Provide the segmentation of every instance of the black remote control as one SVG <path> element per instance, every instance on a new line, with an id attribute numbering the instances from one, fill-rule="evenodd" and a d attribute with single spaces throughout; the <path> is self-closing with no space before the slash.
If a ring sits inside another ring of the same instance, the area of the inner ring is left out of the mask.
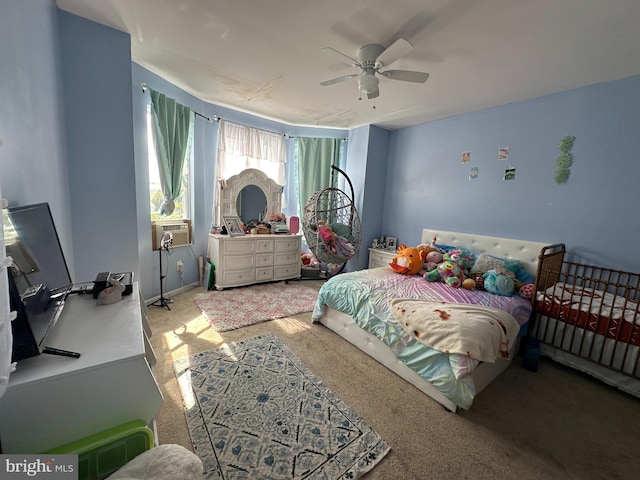
<path id="1" fill-rule="evenodd" d="M 54 355 L 65 356 L 74 358 L 78 358 L 82 355 L 80 353 L 64 350 L 51 347 L 44 347 L 41 353 Z"/>

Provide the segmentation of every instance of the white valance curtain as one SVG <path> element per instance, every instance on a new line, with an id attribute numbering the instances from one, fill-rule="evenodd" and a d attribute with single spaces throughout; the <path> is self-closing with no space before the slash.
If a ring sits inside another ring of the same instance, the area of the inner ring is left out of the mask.
<path id="1" fill-rule="evenodd" d="M 220 225 L 219 210 L 219 192 L 226 179 L 243 171 L 248 168 L 254 168 L 260 170 L 280 185 L 285 185 L 285 140 L 284 135 L 271 132 L 223 120 L 220 120 L 218 139 L 218 148 L 216 164 L 216 184 L 214 190 L 214 197 L 212 217 L 214 225 Z"/>

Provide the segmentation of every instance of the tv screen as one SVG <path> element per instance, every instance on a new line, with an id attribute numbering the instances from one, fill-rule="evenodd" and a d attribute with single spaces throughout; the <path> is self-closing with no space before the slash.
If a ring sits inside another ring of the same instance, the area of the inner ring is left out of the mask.
<path id="1" fill-rule="evenodd" d="M 72 285 L 72 281 L 49 206 L 46 202 L 45 203 L 17 207 L 9 207 L 4 210 L 4 237 L 7 256 L 12 257 L 14 265 L 9 269 L 10 285 L 14 291 L 11 297 L 12 303 L 11 308 L 18 312 L 18 318 L 13 322 L 14 344 L 12 362 L 45 351 L 44 341 L 59 317 L 68 293 Z M 41 309 L 34 311 L 24 307 L 21 300 L 28 289 L 42 284 L 52 293 Z"/>
<path id="2" fill-rule="evenodd" d="M 23 294 L 29 287 L 43 284 L 54 293 L 69 286 L 72 282 L 48 203 L 41 203 L 32 205 L 16 207 L 8 207 L 5 212 L 4 235 L 7 255 L 12 257 L 15 265 L 14 271 L 14 278 L 19 293 Z"/>

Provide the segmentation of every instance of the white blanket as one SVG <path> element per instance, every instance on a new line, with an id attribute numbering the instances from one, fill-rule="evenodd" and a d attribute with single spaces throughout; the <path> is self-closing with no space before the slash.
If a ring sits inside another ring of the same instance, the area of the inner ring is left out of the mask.
<path id="1" fill-rule="evenodd" d="M 520 327 L 512 315 L 501 310 L 477 305 L 427 301 L 419 299 L 409 299 L 397 298 L 389 301 L 390 308 L 399 324 L 412 336 L 427 346 L 446 353 L 455 353 L 465 355 L 480 361 L 493 363 L 498 358 L 510 358 L 510 349 L 516 340 Z"/>

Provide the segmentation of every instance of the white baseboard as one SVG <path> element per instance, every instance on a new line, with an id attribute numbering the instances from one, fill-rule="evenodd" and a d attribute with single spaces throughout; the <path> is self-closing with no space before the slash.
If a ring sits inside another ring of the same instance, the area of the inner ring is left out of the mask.
<path id="1" fill-rule="evenodd" d="M 175 289 L 169 292 L 163 292 L 166 299 L 170 299 L 175 296 L 200 286 L 200 282 L 195 282 L 190 284 L 187 284 L 177 289 Z M 160 297 L 159 295 L 149 299 L 145 299 L 146 306 L 148 306 L 158 300 Z"/>

